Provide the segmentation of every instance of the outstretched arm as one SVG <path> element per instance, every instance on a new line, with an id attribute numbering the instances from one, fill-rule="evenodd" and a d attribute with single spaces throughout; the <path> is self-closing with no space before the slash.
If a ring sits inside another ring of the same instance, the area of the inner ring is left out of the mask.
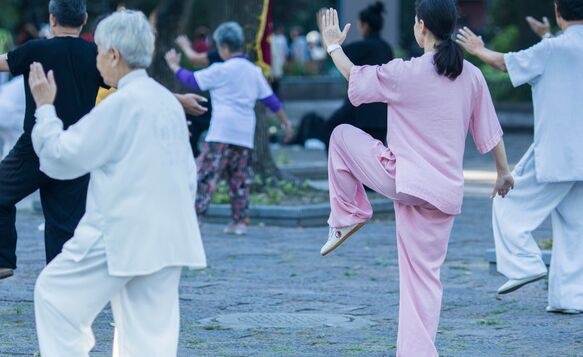
<path id="1" fill-rule="evenodd" d="M 341 46 L 344 41 L 345 40 L 351 25 L 349 23 L 345 26 L 343 31 L 340 31 L 338 15 L 337 11 L 334 9 L 329 9 L 318 13 L 321 18 L 321 29 L 323 41 L 327 46 L 327 50 L 332 58 L 335 65 L 344 77 L 348 80 L 350 76 L 350 71 L 354 65 L 343 51 Z"/>
<path id="2" fill-rule="evenodd" d="M 466 27 L 460 29 L 456 41 L 469 53 L 476 56 L 489 65 L 498 70 L 506 72 L 507 70 L 504 58 L 504 54 L 486 48 L 484 43 L 481 37 L 476 35 L 468 28 Z"/>
<path id="3" fill-rule="evenodd" d="M 1 54 L 0 57 L 0 72 L 9 72 L 10 69 L 8 65 L 7 58 L 7 54 Z"/>
<path id="4" fill-rule="evenodd" d="M 492 151 L 495 160 L 497 173 L 497 178 L 496 183 L 491 196 L 493 199 L 497 194 L 504 198 L 510 190 L 514 188 L 514 180 L 509 170 L 505 148 L 503 139 L 500 139 L 500 141 Z"/>
<path id="5" fill-rule="evenodd" d="M 182 35 L 177 38 L 175 42 L 180 48 L 184 53 L 188 59 L 191 63 L 198 66 L 205 67 L 210 64 L 208 53 L 197 52 L 191 48 L 190 41 L 186 36 Z"/>

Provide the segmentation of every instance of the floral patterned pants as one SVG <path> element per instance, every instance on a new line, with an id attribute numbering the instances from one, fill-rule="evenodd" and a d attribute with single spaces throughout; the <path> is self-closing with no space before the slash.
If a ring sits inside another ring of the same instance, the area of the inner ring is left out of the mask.
<path id="1" fill-rule="evenodd" d="M 252 150 L 248 148 L 225 143 L 211 142 L 206 142 L 197 160 L 198 172 L 198 185 L 196 202 L 195 206 L 196 210 L 199 215 L 205 214 L 210 204 L 212 194 L 216 189 L 220 179 L 225 178 L 228 184 L 230 197 L 233 222 L 238 223 L 246 221 L 250 198 L 250 188 L 252 181 L 253 174 L 251 158 Z"/>

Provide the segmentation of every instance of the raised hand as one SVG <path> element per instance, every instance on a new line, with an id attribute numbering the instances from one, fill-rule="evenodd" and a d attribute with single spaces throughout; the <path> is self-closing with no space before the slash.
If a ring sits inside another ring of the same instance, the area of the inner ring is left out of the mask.
<path id="1" fill-rule="evenodd" d="M 321 36 L 321 40 L 323 48 L 326 49 L 327 47 L 327 45 L 324 38 L 323 37 L 322 32 L 323 34 L 323 17 L 325 16 L 325 12 L 328 10 L 325 8 L 321 8 L 316 15 L 316 18 L 317 26 Z"/>
<path id="2" fill-rule="evenodd" d="M 167 64 L 173 72 L 177 72 L 180 68 L 181 54 L 177 53 L 175 49 L 172 49 L 167 52 L 166 53 L 164 57 Z"/>
<path id="3" fill-rule="evenodd" d="M 30 67 L 29 80 L 29 84 L 32 95 L 36 103 L 37 107 L 48 104 L 53 104 L 57 93 L 57 88 L 53 71 L 49 71 L 46 76 L 42 65 L 37 62 L 33 62 Z"/>
<path id="4" fill-rule="evenodd" d="M 546 35 L 551 33 L 551 26 L 549 21 L 547 17 L 543 17 L 541 22 L 534 18 L 535 17 L 527 16 L 526 20 L 530 27 L 532 31 L 542 38 Z"/>
<path id="5" fill-rule="evenodd" d="M 344 41 L 350 29 L 351 25 L 349 24 L 345 25 L 344 29 L 341 32 L 339 25 L 338 12 L 334 9 L 330 8 L 322 12 L 321 19 L 322 33 L 322 37 L 327 46 L 336 44 L 337 45 L 341 45 Z"/>
<path id="6" fill-rule="evenodd" d="M 183 48 L 187 47 L 186 48 L 190 47 L 191 43 L 187 36 L 183 35 L 181 35 L 176 38 L 175 42 L 179 47 Z"/>
<path id="7" fill-rule="evenodd" d="M 498 174 L 496 182 L 491 197 L 493 198 L 498 195 L 504 198 L 509 192 L 510 190 L 514 188 L 514 177 L 509 173 L 507 174 Z"/>
<path id="8" fill-rule="evenodd" d="M 459 31 L 456 42 L 462 46 L 467 52 L 473 55 L 477 55 L 479 51 L 485 48 L 485 44 L 481 37 L 475 34 L 467 27 L 462 27 Z"/>

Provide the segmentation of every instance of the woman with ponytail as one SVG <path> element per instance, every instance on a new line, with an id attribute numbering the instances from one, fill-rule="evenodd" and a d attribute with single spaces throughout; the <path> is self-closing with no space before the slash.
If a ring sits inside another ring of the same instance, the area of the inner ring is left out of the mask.
<path id="1" fill-rule="evenodd" d="M 329 173 L 331 212 L 329 220 L 330 234 L 320 253 L 326 256 L 372 218 L 372 211 L 363 184 L 394 200 L 400 281 L 400 301 L 397 356 L 438 356 L 435 341 L 439 320 L 442 296 L 440 269 L 444 261 L 455 216 L 460 214 L 464 188 L 463 163 L 466 135 L 470 132 L 480 153 L 493 152 L 499 177 L 491 195 L 505 196 L 513 186 L 513 179 L 509 172 L 500 125 L 483 75 L 475 66 L 463 60 L 463 52 L 451 38 L 456 28 L 457 12 L 454 0 L 417 0 L 414 36 L 425 54 L 409 61 L 395 60 L 379 66 L 355 66 L 344 53 L 341 45 L 350 29 L 348 24 L 341 32 L 336 9 L 327 10 L 321 18 L 323 37 L 336 66 L 349 82 L 348 96 L 353 105 L 378 102 L 388 104 L 388 147 L 364 132 L 350 125 L 340 125 L 332 134 L 329 153 Z"/>

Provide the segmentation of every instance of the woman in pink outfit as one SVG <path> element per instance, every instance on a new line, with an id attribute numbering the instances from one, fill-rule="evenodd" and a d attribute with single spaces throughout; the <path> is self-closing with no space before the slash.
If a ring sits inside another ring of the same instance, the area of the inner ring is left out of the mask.
<path id="1" fill-rule="evenodd" d="M 321 253 L 327 255 L 372 218 L 372 210 L 364 189 L 363 184 L 392 199 L 395 207 L 400 279 L 400 304 L 397 355 L 421 357 L 438 355 L 435 345 L 442 295 L 440 268 L 444 261 L 455 216 L 460 213 L 464 182 L 462 165 L 466 136 L 470 132 L 480 153 L 492 151 L 495 159 L 498 176 L 492 195 L 505 196 L 513 186 L 513 179 L 509 172 L 501 130 L 484 77 L 476 67 L 463 59 L 463 51 L 451 38 L 456 28 L 457 11 L 453 0 L 417 0 L 414 36 L 426 54 L 408 61 L 394 60 L 382 66 L 354 66 L 339 47 L 347 36 L 350 24 L 340 31 L 337 12 L 331 8 L 322 15 L 320 26 L 327 49 L 337 67 L 349 82 L 348 97 L 354 105 L 377 102 L 388 103 L 388 147 L 357 128 L 347 125 L 338 126 L 331 136 L 329 155 L 329 170 L 331 213 L 329 220 L 330 236 Z"/>

